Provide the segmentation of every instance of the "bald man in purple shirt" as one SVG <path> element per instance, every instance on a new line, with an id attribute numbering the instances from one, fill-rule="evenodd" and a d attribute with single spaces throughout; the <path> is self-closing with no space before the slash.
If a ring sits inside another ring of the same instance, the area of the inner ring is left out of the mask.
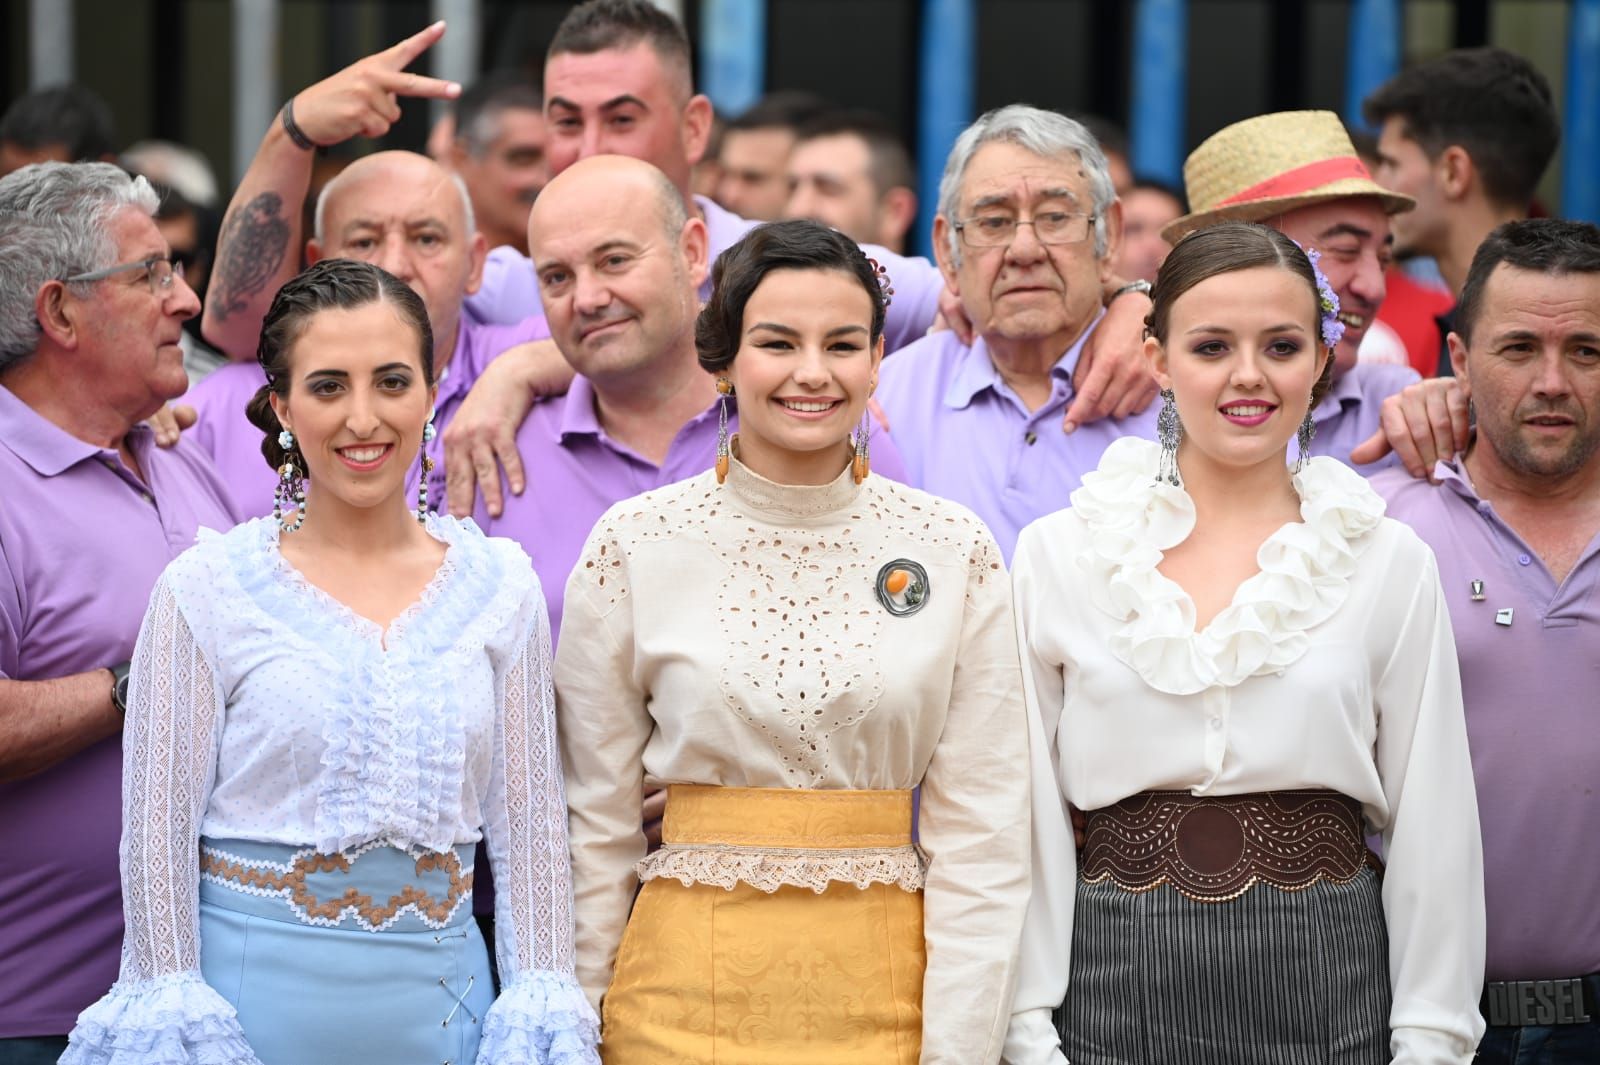
<path id="1" fill-rule="evenodd" d="M 123 927 L 118 866 L 122 714 L 128 665 L 154 582 L 170 560 L 193 543 L 199 527 L 231 528 L 237 515 L 209 460 L 191 440 L 163 450 L 141 422 L 187 388 L 179 342 L 183 321 L 199 312 L 199 301 L 170 261 L 170 249 L 152 220 L 158 198 L 146 183 L 109 164 L 48 164 L 25 167 L 0 180 L 0 243 L 8 260 L 0 285 L 0 813 L 0 1055 L 3 1062 L 55 1062 L 78 1013 L 102 995 L 116 979 Z"/>
<path id="2" fill-rule="evenodd" d="M 1583 223 L 1536 219 L 1502 225 L 1480 246 L 1471 266 L 1448 343 L 1455 372 L 1476 413 L 1476 434 L 1462 458 L 1436 464 L 1433 483 L 1390 470 L 1371 481 L 1389 502 L 1389 515 L 1412 525 L 1436 553 L 1458 649 L 1484 845 L 1487 934 L 1485 1013 L 1489 1026 L 1479 1050 L 1478 1065 L 1593 1065 L 1600 1056 L 1600 775 L 1600 228 Z"/>

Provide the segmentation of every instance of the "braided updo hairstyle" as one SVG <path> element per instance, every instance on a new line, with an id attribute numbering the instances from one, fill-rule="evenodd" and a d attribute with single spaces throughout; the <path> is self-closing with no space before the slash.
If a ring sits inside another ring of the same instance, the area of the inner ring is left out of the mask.
<path id="1" fill-rule="evenodd" d="M 712 274 L 713 293 L 697 318 L 695 334 L 699 363 L 712 374 L 727 369 L 740 347 L 745 306 L 768 272 L 784 269 L 836 270 L 857 280 L 873 302 L 869 342 L 874 347 L 882 335 L 891 290 L 881 270 L 865 256 L 856 242 L 825 226 L 810 220 L 793 220 L 759 225 L 717 257 Z"/>
<path id="2" fill-rule="evenodd" d="M 392 303 L 400 317 L 417 331 L 422 374 L 429 387 L 434 383 L 433 336 L 426 308 L 420 297 L 403 282 L 374 264 L 348 259 L 322 259 L 280 287 L 264 319 L 256 356 L 268 380 L 247 405 L 248 420 L 263 432 L 262 453 L 270 466 L 278 470 L 288 455 L 277 440 L 282 427 L 270 404 L 271 394 L 287 399 L 290 373 L 290 356 L 293 346 L 316 315 L 326 309 L 355 309 L 377 301 Z"/>

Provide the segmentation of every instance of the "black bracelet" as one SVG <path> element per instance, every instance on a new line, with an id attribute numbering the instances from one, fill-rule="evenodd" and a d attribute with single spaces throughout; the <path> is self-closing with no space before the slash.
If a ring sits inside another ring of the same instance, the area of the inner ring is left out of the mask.
<path id="1" fill-rule="evenodd" d="M 293 96 L 283 106 L 280 112 L 280 119 L 284 130 L 294 144 L 305 151 L 314 151 L 318 146 L 300 128 L 295 121 L 293 114 Z"/>

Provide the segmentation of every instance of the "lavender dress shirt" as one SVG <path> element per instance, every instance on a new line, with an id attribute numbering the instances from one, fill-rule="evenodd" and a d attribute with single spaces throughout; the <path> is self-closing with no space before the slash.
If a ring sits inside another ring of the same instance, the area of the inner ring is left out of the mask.
<path id="1" fill-rule="evenodd" d="M 1125 419 L 1106 419 L 1081 426 L 1070 435 L 1061 431 L 1062 418 L 1075 393 L 1071 378 L 1084 344 L 1098 324 L 1098 318 L 1051 368 L 1052 392 L 1046 403 L 1032 412 L 1000 376 L 981 336 L 968 348 L 947 330 L 928 336 L 883 362 L 877 398 L 887 417 L 890 434 L 905 457 L 910 485 L 966 505 L 988 524 L 1008 563 L 1021 529 L 1038 518 L 1065 507 L 1084 474 L 1096 469 L 1107 445 L 1126 434 L 1155 439 L 1155 407 Z"/>
<path id="2" fill-rule="evenodd" d="M 267 380 L 257 361 L 223 366 L 190 391 L 183 401 L 195 407 L 199 420 L 185 435 L 193 437 L 211 456 L 246 518 L 270 516 L 276 476 L 261 452 L 262 432 L 245 417 L 246 406 Z M 444 507 L 446 496 L 442 433 L 490 361 L 510 347 L 550 336 L 545 319 L 541 315 L 510 325 L 483 325 L 462 316 L 454 353 L 438 383 L 434 424 L 440 435 L 426 448 L 435 465 L 429 479 L 429 503 L 434 511 Z M 407 475 L 407 493 L 416 491 L 420 460 Z"/>
<path id="3" fill-rule="evenodd" d="M 1600 848 L 1594 844 L 1600 819 L 1600 580 L 1600 529 L 1560 586 L 1526 542 L 1476 492 L 1460 464 L 1440 462 L 1435 468 L 1437 486 L 1395 470 L 1372 478 L 1372 485 L 1388 501 L 1388 515 L 1412 526 L 1435 552 L 1459 655 L 1469 744 L 1475 771 L 1483 843 L 1487 916 L 1487 980 L 1563 979 L 1600 971 L 1600 909 L 1593 896 L 1600 879 Z M 1471 599 L 1474 580 L 1483 582 L 1483 600 Z"/>
<path id="4" fill-rule="evenodd" d="M 945 285 L 937 266 L 925 258 L 902 256 L 875 245 L 862 245 L 862 250 L 885 267 L 894 290 L 885 325 L 886 350 L 895 351 L 922 336 L 937 317 L 939 296 Z M 513 249 L 501 248 L 491 252 L 479 290 L 467 299 L 466 307 L 473 318 L 485 322 L 513 322 L 540 309 L 537 282 L 530 260 Z M 712 262 L 724 251 L 762 223 L 737 216 L 704 197 L 696 196 L 695 201 L 703 213 L 708 232 L 709 251 Z M 702 302 L 710 298 L 711 284 L 709 271 L 699 291 Z"/>
<path id="5" fill-rule="evenodd" d="M 1358 364 L 1337 380 L 1313 413 L 1315 432 L 1310 450 L 1312 455 L 1333 457 L 1365 476 L 1370 476 L 1386 469 L 1402 467 L 1399 458 L 1392 452 L 1379 461 L 1365 465 L 1353 464 L 1350 459 L 1350 452 L 1380 427 L 1382 403 L 1387 397 L 1420 380 L 1420 376 L 1411 367 L 1379 364 Z M 1292 440 L 1288 449 L 1291 463 L 1298 455 L 1298 444 Z"/>
<path id="6" fill-rule="evenodd" d="M 145 477 L 142 482 L 123 466 L 117 453 L 74 438 L 0 386 L 0 679 L 46 681 L 128 661 L 155 581 L 171 560 L 194 543 L 198 528 L 228 529 L 239 518 L 227 491 L 202 449 L 187 438 L 172 449 L 157 448 L 148 427 L 135 427 L 127 441 Z M 117 975 L 123 927 L 118 860 L 122 769 L 120 737 L 112 737 L 22 781 L 0 782 L 0 995 L 0 1038 L 66 1034 L 79 1013 L 106 992 Z"/>

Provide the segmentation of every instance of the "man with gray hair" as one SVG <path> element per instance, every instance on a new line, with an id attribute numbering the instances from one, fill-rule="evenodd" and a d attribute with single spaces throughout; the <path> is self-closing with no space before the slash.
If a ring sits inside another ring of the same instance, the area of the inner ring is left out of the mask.
<path id="1" fill-rule="evenodd" d="M 122 930 L 118 861 L 122 717 L 136 637 L 156 578 L 204 527 L 227 529 L 237 517 L 212 464 L 191 440 L 158 449 L 144 421 L 187 388 L 179 340 L 183 322 L 200 309 L 152 218 L 158 201 L 148 184 L 107 163 L 44 163 L 18 169 L 0 185 L 0 436 L 0 794 L 0 987 L 0 1062 L 55 1061 L 78 1014 L 107 990 L 117 976 Z"/>
<path id="2" fill-rule="evenodd" d="M 514 325 L 483 325 L 463 312 L 464 300 L 479 287 L 486 262 L 486 242 L 476 227 L 472 203 L 462 179 L 422 154 L 389 150 L 358 159 L 324 187 L 315 206 L 314 232 L 304 247 L 308 262 L 337 256 L 368 261 L 386 269 L 415 290 L 427 306 L 435 340 L 434 363 L 439 383 L 433 424 L 441 435 L 489 361 L 510 347 L 549 335 L 537 311 Z M 192 433 L 212 455 L 247 516 L 269 514 L 276 477 L 260 454 L 260 432 L 245 418 L 245 405 L 266 380 L 253 355 L 262 317 L 281 283 L 291 275 L 289 249 L 309 186 L 311 152 L 297 145 L 280 118 L 268 131 L 224 223 L 206 309 L 207 338 L 229 345 L 227 353 L 239 363 L 215 371 L 196 387 L 191 402 L 199 418 Z M 352 84 L 363 74 L 362 61 L 294 97 L 295 128 L 323 143 L 355 134 L 344 114 Z M 423 445 L 435 462 L 427 493 L 431 505 L 442 506 L 446 492 L 441 440 Z M 415 488 L 421 469 L 412 470 L 407 491 Z"/>
<path id="3" fill-rule="evenodd" d="M 1032 520 L 1065 506 L 1084 473 L 1094 470 L 1106 445 L 1123 434 L 1153 435 L 1153 413 L 1090 422 L 1065 435 L 1058 427 L 1075 394 L 1074 372 L 1084 347 L 1105 314 L 1102 297 L 1121 238 L 1121 214 L 1102 151 L 1080 122 L 1021 104 L 986 113 L 961 134 L 947 159 L 934 228 L 935 254 L 948 287 L 957 294 L 976 335 L 968 344 L 947 330 L 917 341 L 883 363 L 877 395 L 914 486 L 963 503 L 985 520 L 1008 560 L 1020 530 Z"/>

